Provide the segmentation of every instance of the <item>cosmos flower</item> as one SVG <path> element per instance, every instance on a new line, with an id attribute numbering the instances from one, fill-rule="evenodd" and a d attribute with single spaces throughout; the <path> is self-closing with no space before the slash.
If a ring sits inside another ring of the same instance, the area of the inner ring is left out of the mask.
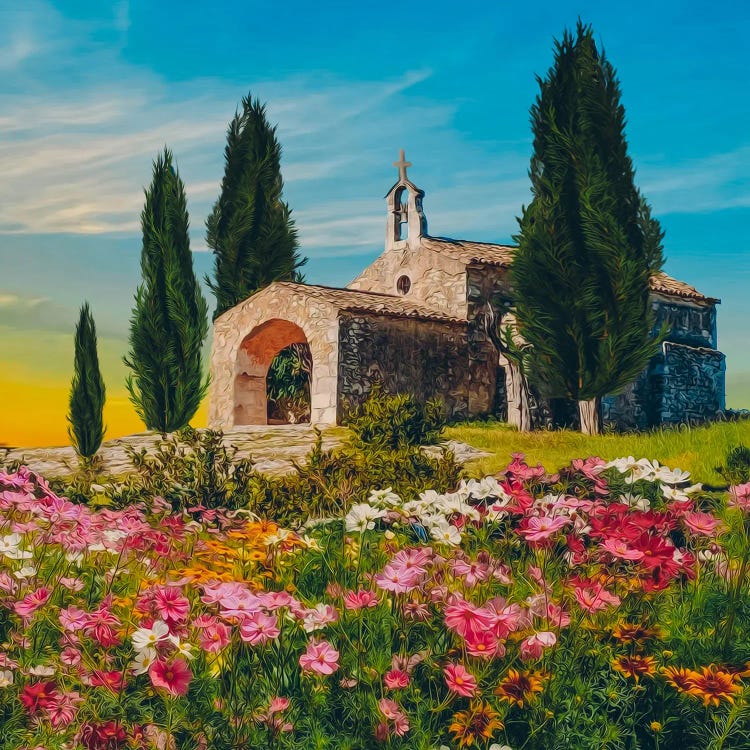
<path id="1" fill-rule="evenodd" d="M 309 642 L 305 653 L 300 656 L 299 663 L 304 672 L 315 672 L 322 675 L 329 675 L 336 671 L 339 667 L 338 661 L 339 657 L 339 653 L 328 641 L 317 641 L 313 640 Z"/>
<path id="2" fill-rule="evenodd" d="M 159 660 L 153 663 L 149 669 L 149 674 L 152 683 L 155 688 L 164 690 L 175 698 L 186 694 L 192 678 L 192 673 L 187 663 L 182 658 L 177 658 L 170 662 Z"/>
<path id="3" fill-rule="evenodd" d="M 463 697 L 471 697 L 475 695 L 478 687 L 476 679 L 463 665 L 456 663 L 450 663 L 443 670 L 448 689 Z"/>

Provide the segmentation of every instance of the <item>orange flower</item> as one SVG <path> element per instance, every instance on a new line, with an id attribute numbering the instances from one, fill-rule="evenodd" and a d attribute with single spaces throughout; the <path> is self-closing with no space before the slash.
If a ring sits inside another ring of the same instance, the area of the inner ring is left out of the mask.
<path id="1" fill-rule="evenodd" d="M 644 644 L 648 640 L 664 638 L 664 631 L 658 626 L 652 627 L 635 623 L 619 623 L 612 629 L 612 636 L 617 640 L 623 643 L 632 643 L 639 646 Z"/>
<path id="2" fill-rule="evenodd" d="M 499 718 L 499 714 L 488 704 L 479 700 L 471 702 L 468 710 L 458 712 L 454 714 L 452 722 L 449 727 L 449 731 L 454 734 L 454 738 L 458 743 L 459 747 L 469 747 L 483 740 L 490 740 L 497 731 L 503 729 L 504 725 Z"/>
<path id="3" fill-rule="evenodd" d="M 690 691 L 691 687 L 691 676 L 695 673 L 685 668 L 679 667 L 665 667 L 660 670 L 668 683 L 681 692 L 686 693 Z"/>
<path id="4" fill-rule="evenodd" d="M 613 668 L 626 676 L 634 679 L 638 683 L 641 676 L 645 675 L 652 676 L 655 672 L 655 657 L 638 655 L 632 655 L 630 656 L 621 656 L 614 660 L 612 664 Z"/>
<path id="5" fill-rule="evenodd" d="M 713 705 L 718 707 L 723 699 L 733 704 L 735 695 L 742 692 L 742 686 L 737 683 L 738 676 L 721 669 L 712 664 L 702 668 L 701 672 L 691 672 L 690 677 L 691 689 L 687 692 L 703 700 L 704 706 Z"/>
<path id="6" fill-rule="evenodd" d="M 507 675 L 493 692 L 502 699 L 523 709 L 524 702 L 528 704 L 533 698 L 536 693 L 541 693 L 543 689 L 542 681 L 539 676 L 531 673 L 522 673 L 513 669 L 509 669 Z"/>

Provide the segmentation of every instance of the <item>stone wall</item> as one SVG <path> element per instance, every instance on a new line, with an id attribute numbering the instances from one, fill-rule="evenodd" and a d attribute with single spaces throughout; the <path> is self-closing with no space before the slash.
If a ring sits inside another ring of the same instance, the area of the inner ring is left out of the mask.
<path id="1" fill-rule="evenodd" d="M 466 265 L 460 262 L 423 247 L 416 241 L 409 246 L 387 250 L 349 284 L 348 288 L 363 291 L 370 291 L 398 295 L 397 282 L 401 276 L 408 276 L 411 285 L 406 297 L 423 303 L 450 316 L 463 319 L 466 315 Z"/>
<path id="2" fill-rule="evenodd" d="M 411 393 L 424 400 L 436 396 L 443 398 L 450 417 L 463 418 L 469 416 L 469 390 L 468 345 L 465 325 L 461 324 L 396 318 L 374 315 L 341 313 L 339 318 L 338 399 L 338 422 L 346 416 L 346 402 L 356 405 L 366 397 L 375 382 L 381 382 L 387 390 L 393 393 Z"/>
<path id="3" fill-rule="evenodd" d="M 712 304 L 708 305 L 700 305 L 686 301 L 680 302 L 656 294 L 652 299 L 652 306 L 656 318 L 655 333 L 665 322 L 669 327 L 670 331 L 668 339 L 673 342 L 695 347 L 701 347 L 711 349 L 717 349 L 716 305 Z"/>
<path id="4" fill-rule="evenodd" d="M 620 431 L 645 430 L 659 425 L 661 421 L 661 411 L 663 387 L 663 357 L 659 354 L 621 394 L 605 396 L 602 400 L 602 410 L 604 428 Z"/>
<path id="5" fill-rule="evenodd" d="M 661 412 L 661 420 L 663 424 L 674 424 L 698 422 L 714 418 L 725 408 L 725 354 L 712 349 L 692 347 L 666 341 L 663 345 L 663 388 Z"/>

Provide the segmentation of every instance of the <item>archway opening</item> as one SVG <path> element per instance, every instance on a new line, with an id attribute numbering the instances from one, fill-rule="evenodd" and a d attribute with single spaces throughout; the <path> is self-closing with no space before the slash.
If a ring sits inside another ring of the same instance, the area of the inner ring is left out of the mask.
<path id="1" fill-rule="evenodd" d="M 270 366 L 266 377 L 267 411 L 268 424 L 290 424 L 310 422 L 311 403 L 310 392 L 312 365 L 310 349 L 308 343 L 295 343 L 281 350 L 274 358 Z"/>
<path id="2" fill-rule="evenodd" d="M 294 346 L 301 352 L 307 351 L 307 360 L 310 364 L 310 371 L 307 378 L 308 384 L 307 394 L 309 399 L 309 383 L 311 379 L 311 365 L 308 342 L 303 330 L 292 322 L 281 319 L 272 319 L 256 327 L 243 340 L 238 349 L 235 368 L 234 393 L 234 425 L 269 424 L 268 373 L 278 354 Z"/>

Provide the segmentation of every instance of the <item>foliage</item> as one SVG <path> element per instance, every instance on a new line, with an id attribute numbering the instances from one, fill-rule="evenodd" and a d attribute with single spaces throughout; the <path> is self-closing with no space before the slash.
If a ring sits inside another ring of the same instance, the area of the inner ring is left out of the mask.
<path id="1" fill-rule="evenodd" d="M 0 476 L 0 607 L 0 749 L 47 748 L 125 749 L 334 748 L 426 750 L 503 746 L 525 750 L 618 748 L 704 750 L 741 750 L 750 731 L 750 644 L 738 636 L 749 628 L 750 484 L 733 487 L 729 496 L 705 495 L 685 474 L 644 459 L 579 460 L 552 475 L 516 456 L 499 476 L 465 482 L 454 492 L 401 496 L 386 488 L 370 491 L 367 500 L 302 533 L 221 510 L 176 513 L 158 497 L 117 510 L 82 507 L 53 494 L 44 480 L 25 469 Z"/>
<path id="2" fill-rule="evenodd" d="M 522 212 L 512 271 L 520 333 L 534 349 L 534 373 L 553 395 L 583 401 L 618 392 L 635 379 L 657 351 L 658 338 L 653 336 L 654 319 L 649 300 L 649 278 L 662 266 L 661 229 L 634 184 L 634 172 L 625 137 L 625 115 L 614 68 L 596 46 L 592 29 L 579 22 L 575 38 L 567 30 L 555 50 L 555 62 L 545 78 L 539 78 L 540 93 L 531 109 L 534 149 L 530 167 L 533 200 Z"/>
<path id="3" fill-rule="evenodd" d="M 402 445 L 396 448 L 376 445 L 359 446 L 350 440 L 342 447 L 326 450 L 322 446 L 322 435 L 318 431 L 316 445 L 303 463 L 295 466 L 295 471 L 280 477 L 256 476 L 252 482 L 249 509 L 259 516 L 296 527 L 311 518 L 327 517 L 345 511 L 354 504 L 366 500 L 372 486 L 391 487 L 395 492 L 409 496 L 428 489 L 435 489 L 446 492 L 455 488 L 463 475 L 462 469 L 451 452 L 443 450 L 436 456 L 426 454 L 419 446 Z"/>
<path id="4" fill-rule="evenodd" d="M 716 470 L 725 480 L 731 484 L 742 484 L 750 481 L 750 448 L 744 445 L 740 445 L 731 447 L 726 456 L 725 464 L 716 468 Z"/>
<path id="5" fill-rule="evenodd" d="M 401 394 L 393 395 L 386 392 L 380 384 L 376 383 L 364 401 L 350 409 L 345 421 L 352 433 L 352 445 L 363 449 L 374 448 L 397 450 L 404 448 L 436 443 L 446 424 L 443 403 L 438 399 L 432 399 L 425 402 L 419 401 L 413 394 Z"/>
<path id="6" fill-rule="evenodd" d="M 195 414 L 208 389 L 208 377 L 203 381 L 201 356 L 203 342 L 207 333 L 207 305 L 194 274 L 188 234 L 188 217 L 184 185 L 172 163 L 172 153 L 166 148 L 163 155 L 159 155 L 153 165 L 153 180 L 148 190 L 141 218 L 143 239 L 141 261 L 143 283 L 138 287 L 130 326 L 130 355 L 123 360 L 132 371 L 126 380 L 131 400 L 147 428 L 165 433 L 185 427 Z"/>
<path id="7" fill-rule="evenodd" d="M 68 433 L 74 447 L 79 456 L 88 459 L 94 456 L 101 445 L 104 436 L 103 411 L 106 390 L 99 364 L 95 323 L 88 304 L 83 303 L 75 333 L 74 356 L 74 374 L 72 380 L 69 400 Z"/>
<path id="8" fill-rule="evenodd" d="M 214 280 L 206 279 L 217 300 L 214 319 L 271 282 L 281 280 L 300 280 L 299 269 L 307 260 L 299 257 L 297 234 L 288 205 L 282 201 L 283 182 L 280 169 L 281 148 L 276 136 L 276 128 L 269 125 L 264 105 L 248 96 L 242 99 L 242 111 L 236 113 L 228 128 L 225 152 L 225 169 L 220 195 L 206 223 L 208 245 L 215 254 Z"/>
<path id="9" fill-rule="evenodd" d="M 152 450 L 124 446 L 134 470 L 122 482 L 110 487 L 109 496 L 116 507 L 124 507 L 135 502 L 158 498 L 167 503 L 175 512 L 192 508 L 233 510 L 246 507 L 249 488 L 257 478 L 250 458 L 236 458 L 238 448 L 225 445 L 222 431 L 198 430 L 188 426 L 160 440 Z"/>
<path id="10" fill-rule="evenodd" d="M 286 421 L 291 413 L 294 422 L 309 421 L 310 415 L 310 385 L 311 361 L 308 344 L 294 344 L 280 351 L 273 360 L 267 374 L 267 395 L 269 403 L 269 414 Z"/>

